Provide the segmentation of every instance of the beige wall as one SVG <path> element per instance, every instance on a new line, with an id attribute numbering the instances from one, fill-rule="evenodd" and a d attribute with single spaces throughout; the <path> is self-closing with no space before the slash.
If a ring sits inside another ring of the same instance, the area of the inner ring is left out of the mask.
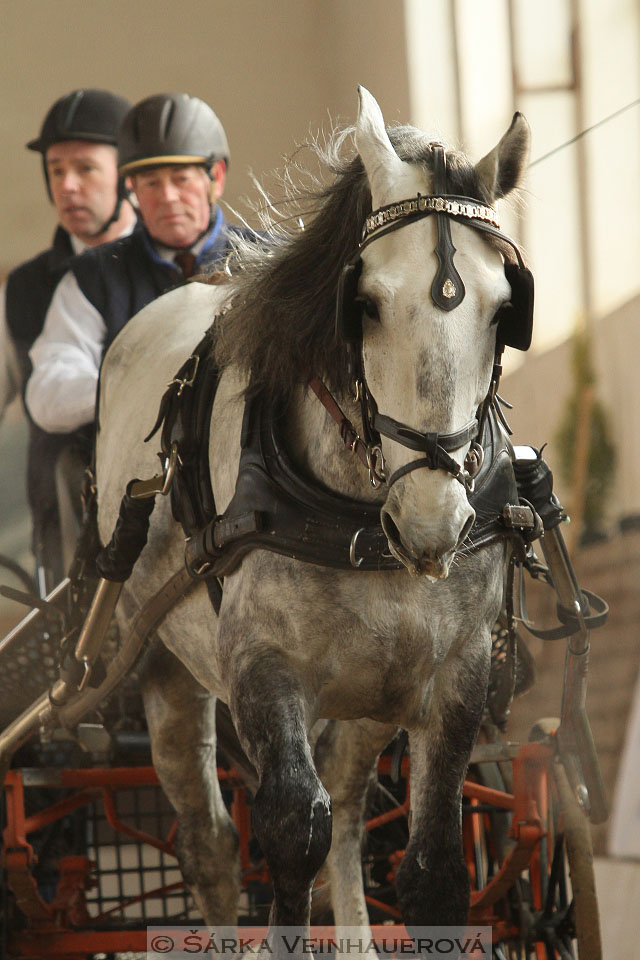
<path id="1" fill-rule="evenodd" d="M 3 211 L 0 241 L 0 275 L 47 244 L 55 220 L 44 196 L 39 157 L 23 149 L 25 142 L 37 133 L 44 114 L 55 98 L 81 85 L 110 88 L 136 101 L 152 93 L 175 90 L 198 95 L 213 105 L 227 130 L 233 159 L 225 198 L 235 206 L 242 195 L 253 192 L 246 170 L 251 166 L 258 175 L 279 165 L 281 157 L 310 132 L 328 126 L 328 116 L 350 122 L 355 115 L 357 83 L 367 85 L 379 100 L 389 120 L 409 121 L 409 110 L 402 0 L 213 0 L 108 0 L 2 0 L 2 28 L 0 32 L 0 89 L 3 108 L 0 130 L 0 177 Z"/>
<path id="2" fill-rule="evenodd" d="M 618 310 L 593 325 L 592 349 L 597 395 L 606 412 L 617 457 L 616 478 L 611 491 L 607 513 L 609 524 L 615 524 L 620 517 L 633 514 L 640 515 L 640 446 L 637 441 L 640 418 L 640 379 L 637 374 L 637 358 L 640 354 L 640 328 L 638 321 L 640 298 L 636 297 Z M 572 375 L 572 343 L 566 341 L 557 347 L 542 354 L 528 356 L 522 366 L 502 380 L 500 394 L 515 405 L 513 411 L 507 411 L 516 444 L 531 444 L 539 448 L 548 442 L 544 456 L 554 472 L 554 487 L 564 506 L 571 512 L 573 490 L 560 476 L 558 450 L 555 437 L 573 387 Z"/>

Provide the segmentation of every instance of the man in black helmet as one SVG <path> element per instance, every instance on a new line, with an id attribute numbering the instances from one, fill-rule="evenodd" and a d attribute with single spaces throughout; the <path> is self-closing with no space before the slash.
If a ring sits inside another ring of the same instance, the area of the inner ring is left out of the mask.
<path id="1" fill-rule="evenodd" d="M 34 369 L 27 388 L 26 400 L 33 418 L 46 431 L 69 431 L 93 422 L 98 373 L 104 350 L 130 318 L 152 300 L 192 275 L 221 267 L 231 251 L 231 237 L 248 233 L 240 227 L 227 225 L 217 201 L 223 192 L 229 153 L 226 135 L 214 111 L 203 100 L 183 94 L 160 94 L 142 100 L 126 115 L 118 135 L 119 171 L 136 195 L 143 228 L 120 241 L 89 251 L 75 261 L 58 286 L 50 306 L 43 332 L 30 351 Z"/>
<path id="2" fill-rule="evenodd" d="M 146 304 L 194 274 L 220 268 L 231 251 L 231 237 L 249 232 L 227 224 L 216 203 L 223 192 L 229 152 L 225 131 L 213 110 L 200 99 L 183 94 L 161 94 L 145 98 L 127 113 L 118 132 L 119 173 L 136 195 L 142 227 L 120 241 L 89 250 L 72 263 L 58 285 L 50 305 L 43 330 L 30 351 L 33 370 L 26 390 L 26 403 L 35 422 L 44 430 L 57 433 L 84 429 L 93 423 L 99 369 L 104 351 L 121 328 Z M 68 457 L 62 465 L 76 487 L 87 460 L 80 454 L 73 463 Z"/>
<path id="3" fill-rule="evenodd" d="M 47 192 L 55 208 L 59 223 L 50 248 L 12 271 L 0 295 L 0 413 L 26 382 L 31 370 L 28 351 L 41 332 L 53 293 L 71 258 L 87 249 L 126 235 L 134 228 L 136 217 L 121 188 L 117 168 L 116 134 L 121 122 L 131 105 L 128 101 L 107 91 L 91 89 L 80 89 L 67 94 L 54 103 L 44 119 L 39 136 L 27 144 L 28 148 L 41 154 Z M 60 545 L 59 517 L 55 492 L 54 467 L 61 450 L 69 445 L 84 442 L 81 436 L 46 433 L 31 421 L 27 482 L 29 502 L 33 518 L 33 548 L 37 563 L 40 590 L 44 593 L 60 579 L 63 573 Z"/>

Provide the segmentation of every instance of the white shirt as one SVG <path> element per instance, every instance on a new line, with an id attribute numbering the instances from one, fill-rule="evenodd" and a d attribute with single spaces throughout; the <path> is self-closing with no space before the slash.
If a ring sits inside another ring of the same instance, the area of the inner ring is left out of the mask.
<path id="1" fill-rule="evenodd" d="M 14 342 L 8 328 L 6 314 L 6 294 L 7 286 L 6 281 L 0 288 L 0 421 L 2 418 L 6 407 L 17 395 L 21 389 L 22 374 Z M 70 233 L 69 237 L 74 254 L 79 255 L 87 249 L 87 245 Z"/>
<path id="2" fill-rule="evenodd" d="M 46 432 L 68 433 L 94 420 L 98 377 L 106 331 L 102 317 L 81 291 L 72 271 L 67 271 L 59 282 L 47 312 L 43 329 L 29 353 L 33 371 L 27 385 L 25 401 L 33 420 Z M 119 236 L 125 237 L 132 232 L 133 226 Z"/>
<path id="3" fill-rule="evenodd" d="M 46 432 L 69 433 L 94 419 L 98 374 L 106 332 L 106 328 L 102 317 L 81 291 L 73 273 L 69 271 L 63 277 L 57 287 L 48 310 L 42 332 L 33 345 L 29 353 L 33 370 L 28 382 L 25 397 L 27 407 L 34 421 Z"/>

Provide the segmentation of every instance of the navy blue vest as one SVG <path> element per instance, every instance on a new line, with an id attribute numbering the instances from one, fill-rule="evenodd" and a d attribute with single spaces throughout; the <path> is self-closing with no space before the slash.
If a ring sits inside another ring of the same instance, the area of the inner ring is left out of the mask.
<path id="1" fill-rule="evenodd" d="M 25 383 L 31 370 L 28 358 L 28 351 L 42 330 L 49 305 L 58 282 L 66 271 L 74 252 L 69 235 L 60 225 L 56 230 L 51 248 L 13 270 L 8 276 L 6 292 L 6 313 L 8 327 L 17 350 Z"/>
<path id="2" fill-rule="evenodd" d="M 74 255 L 69 233 L 59 226 L 56 230 L 51 248 L 13 270 L 8 277 L 6 291 L 6 313 L 8 329 L 16 348 L 21 370 L 23 391 L 31 372 L 31 364 L 27 353 L 43 329 L 47 311 L 57 284 L 69 267 Z M 72 434 L 54 434 L 43 431 L 29 418 L 29 441 L 27 467 L 27 497 L 33 520 L 33 550 L 38 561 L 54 571 L 54 582 L 63 575 L 59 553 L 59 526 L 54 474 L 57 457 L 63 448 L 72 445 L 90 449 L 88 431 L 77 431 Z"/>
<path id="3" fill-rule="evenodd" d="M 105 350 L 131 317 L 156 298 L 183 282 L 183 275 L 177 266 L 160 258 L 152 245 L 145 227 L 138 227 L 130 236 L 89 250 L 73 262 L 72 269 L 81 291 L 102 317 L 106 327 Z M 230 237 L 233 233 L 245 236 L 248 232 L 242 228 L 226 224 L 219 210 L 211 236 L 195 262 L 197 271 L 205 272 L 220 268 L 231 250 Z"/>

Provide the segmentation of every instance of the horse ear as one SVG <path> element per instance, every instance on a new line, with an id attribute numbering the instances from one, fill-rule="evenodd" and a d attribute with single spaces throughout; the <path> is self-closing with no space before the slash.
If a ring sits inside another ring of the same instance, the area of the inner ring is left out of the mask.
<path id="1" fill-rule="evenodd" d="M 509 128 L 496 147 L 477 164 L 475 169 L 492 202 L 508 194 L 518 185 L 528 164 L 529 159 L 531 135 L 529 125 L 522 113 L 516 112 Z"/>
<path id="2" fill-rule="evenodd" d="M 359 104 L 358 116 L 355 131 L 356 145 L 366 171 L 372 193 L 384 193 L 386 188 L 402 168 L 402 162 L 394 150 L 386 130 L 383 115 L 377 102 L 365 87 L 358 86 Z"/>

